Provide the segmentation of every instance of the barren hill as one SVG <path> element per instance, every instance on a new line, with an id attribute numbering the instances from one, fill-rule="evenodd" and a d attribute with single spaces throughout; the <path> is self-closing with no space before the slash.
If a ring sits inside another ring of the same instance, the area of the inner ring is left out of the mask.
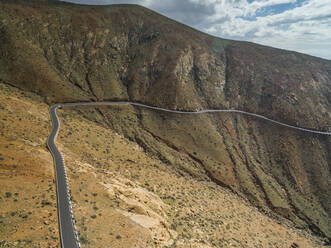
<path id="1" fill-rule="evenodd" d="M 0 0 L 0 81 L 24 91 L 36 93 L 48 104 L 60 102 L 118 100 L 130 100 L 171 109 L 190 110 L 212 108 L 232 108 L 260 114 L 290 124 L 312 129 L 331 130 L 331 61 L 245 42 L 227 40 L 211 37 L 140 6 L 130 5 L 96 6 L 82 6 L 52 1 L 24 1 Z M 190 117 L 139 109 L 124 112 L 118 109 L 99 108 L 95 110 L 79 112 L 86 118 L 118 133 L 142 147 L 145 153 L 156 157 L 169 166 L 190 175 L 196 179 L 214 183 L 218 187 L 225 187 L 247 200 L 262 212 L 282 222 L 285 217 L 298 227 L 308 229 L 324 237 L 331 238 L 331 180 L 330 176 L 331 150 L 331 140 L 329 136 L 315 135 L 285 128 L 261 120 L 234 114 L 214 114 Z"/>

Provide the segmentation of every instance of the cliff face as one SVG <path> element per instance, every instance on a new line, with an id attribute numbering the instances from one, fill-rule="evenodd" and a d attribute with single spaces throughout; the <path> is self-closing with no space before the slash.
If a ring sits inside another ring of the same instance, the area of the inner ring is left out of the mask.
<path id="1" fill-rule="evenodd" d="M 249 43 L 219 39 L 204 34 L 138 6 L 115 5 L 106 7 L 96 6 L 81 6 L 62 3 L 35 1 L 10 1 L 0 0 L 0 80 L 22 89 L 34 92 L 44 97 L 47 103 L 74 101 L 130 100 L 171 109 L 233 108 L 260 114 L 290 124 L 320 130 L 331 130 L 331 61 Z M 229 188 L 248 199 L 263 211 L 276 217 L 282 216 L 291 220 L 298 226 L 310 228 L 317 233 L 331 237 L 331 189 L 330 166 L 331 137 L 309 134 L 277 126 L 261 120 L 234 114 L 215 114 L 189 117 L 138 109 L 132 112 L 111 111 L 101 108 L 85 116 L 94 120 L 100 120 L 145 148 L 147 152 L 154 154 L 173 166 L 180 168 L 203 180 L 211 180 L 220 185 Z"/>

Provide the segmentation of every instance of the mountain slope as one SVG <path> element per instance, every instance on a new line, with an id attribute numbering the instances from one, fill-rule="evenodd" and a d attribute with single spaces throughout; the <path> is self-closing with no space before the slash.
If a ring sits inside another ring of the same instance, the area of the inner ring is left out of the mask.
<path id="1" fill-rule="evenodd" d="M 31 91 L 44 97 L 47 103 L 75 101 L 130 100 L 171 109 L 233 108 L 261 114 L 286 123 L 319 130 L 331 130 L 331 61 L 250 43 L 225 40 L 209 36 L 138 6 L 117 5 L 113 6 L 83 6 L 53 2 L 0 0 L 0 80 L 24 90 Z M 181 169 L 202 180 L 210 180 L 248 199 L 262 211 L 276 218 L 287 217 L 299 227 L 309 228 L 317 233 L 331 238 L 331 223 L 330 137 L 299 132 L 248 117 L 230 114 L 222 114 L 187 117 L 146 110 L 138 110 L 134 113 L 116 114 L 101 108 L 96 111 L 82 113 L 89 119 L 105 123 L 111 128 L 140 144 L 148 153 L 156 155 L 166 163 Z"/>
<path id="2" fill-rule="evenodd" d="M 65 158 L 76 224 L 80 239 L 81 247 L 110 247 L 114 248 L 131 247 L 232 247 L 276 247 L 287 248 L 295 244 L 301 247 L 317 248 L 322 246 L 321 241 L 304 231 L 294 229 L 290 222 L 286 225 L 277 223 L 260 212 L 241 198 L 221 187 L 217 187 L 213 182 L 194 178 L 179 168 L 167 165 L 155 157 L 148 156 L 140 146 L 94 121 L 89 121 L 77 112 L 77 108 L 65 108 L 58 111 L 61 127 L 57 140 L 57 144 Z M 45 145 L 46 138 L 51 129 L 48 105 L 42 102 L 41 96 L 17 89 L 0 82 L 0 248 L 8 248 L 59 247 L 54 169 L 51 156 Z M 135 112 L 134 107 L 115 107 L 104 107 L 106 111 Z M 78 108 L 85 113 L 94 108 Z"/>

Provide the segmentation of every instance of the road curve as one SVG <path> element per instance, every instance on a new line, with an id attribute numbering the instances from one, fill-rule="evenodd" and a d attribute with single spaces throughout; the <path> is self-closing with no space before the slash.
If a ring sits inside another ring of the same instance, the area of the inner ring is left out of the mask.
<path id="1" fill-rule="evenodd" d="M 289 128 L 310 133 L 324 135 L 331 135 L 331 132 L 325 131 L 315 130 L 294 126 L 271 119 L 261 115 L 239 110 L 229 109 L 210 109 L 194 111 L 189 111 L 171 110 L 128 101 L 121 101 L 117 102 L 111 101 L 107 101 L 103 102 L 88 102 L 66 103 L 54 105 L 49 109 L 53 127 L 52 131 L 47 140 L 47 145 L 54 159 L 56 180 L 58 214 L 60 238 L 62 248 L 79 248 L 80 246 L 75 228 L 71 205 L 69 189 L 67 176 L 63 158 L 55 144 L 55 141 L 60 127 L 60 123 L 56 111 L 58 108 L 65 107 L 88 106 L 119 105 L 131 105 L 144 108 L 160 111 L 179 114 L 192 114 L 215 113 L 221 112 L 226 113 L 234 113 L 246 115 L 266 120 L 273 123 Z"/>
<path id="2" fill-rule="evenodd" d="M 47 140 L 47 146 L 51 153 L 52 154 L 55 166 L 56 185 L 57 193 L 57 198 L 58 218 L 61 248 L 79 248 L 80 246 L 75 228 L 71 205 L 69 189 L 67 176 L 63 158 L 61 154 L 55 144 L 55 141 L 59 130 L 60 124 L 56 111 L 61 105 L 55 105 L 50 108 L 50 114 L 52 122 L 53 127 L 52 131 Z"/>

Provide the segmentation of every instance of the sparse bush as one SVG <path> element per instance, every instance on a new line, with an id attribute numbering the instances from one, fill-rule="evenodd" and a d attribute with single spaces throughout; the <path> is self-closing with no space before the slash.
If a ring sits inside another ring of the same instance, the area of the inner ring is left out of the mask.
<path id="1" fill-rule="evenodd" d="M 81 236 L 79 239 L 79 241 L 83 244 L 88 244 L 88 241 L 86 237 L 85 236 Z"/>
<path id="2" fill-rule="evenodd" d="M 41 204 L 42 206 L 43 207 L 47 205 L 52 205 L 51 202 L 50 202 L 46 200 L 42 200 Z"/>

